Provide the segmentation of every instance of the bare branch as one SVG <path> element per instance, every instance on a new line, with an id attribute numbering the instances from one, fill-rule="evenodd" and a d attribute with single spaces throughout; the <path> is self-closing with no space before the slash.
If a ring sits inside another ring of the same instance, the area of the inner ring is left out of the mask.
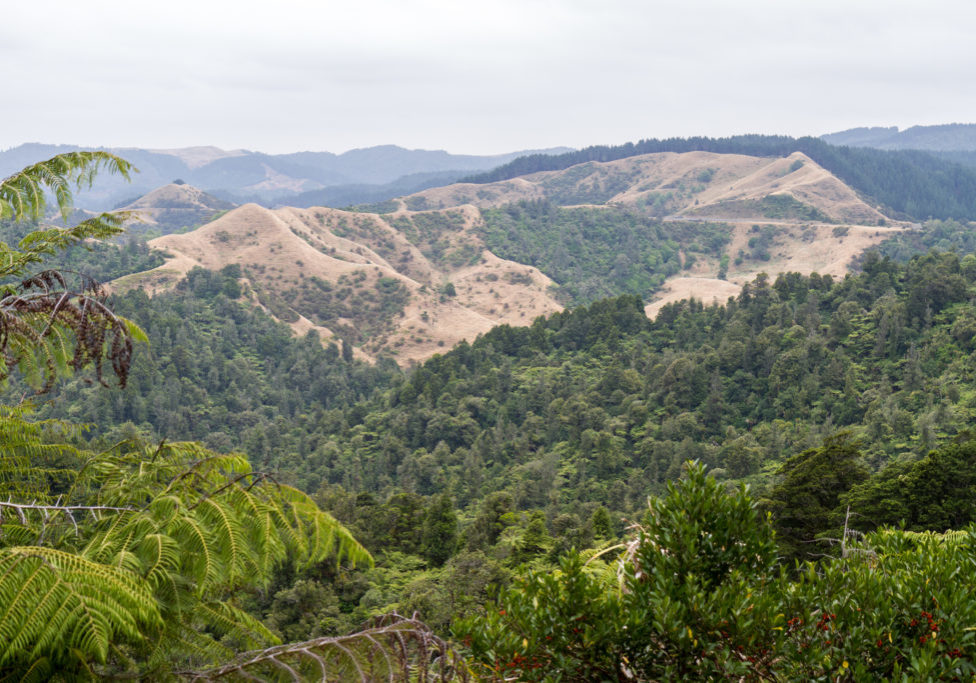
<path id="1" fill-rule="evenodd" d="M 45 505 L 34 503 L 27 504 L 23 503 L 16 503 L 9 501 L 0 501 L 0 527 L 3 523 L 3 509 L 9 509 L 15 512 L 22 525 L 27 524 L 27 511 L 37 511 L 42 515 L 41 528 L 37 543 L 42 541 L 52 516 L 63 516 L 73 526 L 76 536 L 79 532 L 76 514 L 91 514 L 96 521 L 99 519 L 98 513 L 105 512 L 113 512 L 134 511 L 135 508 L 106 506 L 81 506 Z"/>
<path id="2" fill-rule="evenodd" d="M 250 679 L 261 670 L 283 669 L 300 681 L 303 671 L 317 671 L 323 681 L 336 680 L 370 682 L 382 679 L 392 682 L 421 681 L 453 681 L 466 682 L 471 680 L 466 667 L 447 642 L 434 634 L 425 624 L 414 618 L 406 618 L 394 613 L 380 618 L 370 627 L 358 633 L 344 636 L 320 638 L 298 643 L 281 645 L 240 655 L 235 661 L 207 671 L 178 671 L 180 676 L 191 681 L 212 681 L 227 677 L 244 677 Z M 327 675 L 329 661 L 333 663 L 333 678 Z M 382 673 L 374 668 L 382 662 Z"/>

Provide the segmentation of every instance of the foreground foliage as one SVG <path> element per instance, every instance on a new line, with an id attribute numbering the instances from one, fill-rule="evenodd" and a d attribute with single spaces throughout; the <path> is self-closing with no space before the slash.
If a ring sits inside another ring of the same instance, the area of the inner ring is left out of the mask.
<path id="1" fill-rule="evenodd" d="M 277 641 L 266 627 L 239 608 L 239 591 L 268 584 L 278 563 L 290 555 L 304 562 L 320 561 L 334 554 L 353 562 L 370 562 L 370 554 L 342 527 L 299 491 L 275 483 L 253 471 L 243 455 L 218 455 L 191 443 L 163 444 L 155 448 L 126 442 L 107 452 L 94 454 L 49 439 L 52 432 L 66 429 L 60 424 L 35 425 L 9 414 L 0 420 L 3 485 L 9 490 L 32 488 L 31 503 L 0 502 L 0 607 L 0 671 L 15 676 L 69 671 L 99 675 L 167 672 L 176 664 L 205 665 L 231 658 L 238 647 L 256 647 Z M 65 481 L 63 490 L 42 490 L 39 478 Z"/>
<path id="2" fill-rule="evenodd" d="M 242 454 L 219 454 L 193 443 L 162 443 L 154 447 L 135 437 L 100 451 L 89 450 L 79 426 L 61 421 L 29 422 L 27 407 L 0 408 L 0 580 L 0 680 L 81 680 L 123 677 L 145 679 L 246 677 L 317 671 L 321 680 L 416 680 L 464 678 L 448 646 L 417 621 L 393 619 L 351 636 L 283 646 L 275 633 L 241 606 L 247 593 L 267 587 L 284 562 L 303 568 L 333 558 L 350 563 L 372 563 L 372 557 L 350 532 L 303 493 L 254 470 Z M 70 290 L 61 271 L 44 271 L 0 291 L 0 381 L 15 364 L 25 378 L 46 388 L 67 371 L 93 367 L 98 380 L 107 362 L 123 387 L 128 377 L 134 339 L 144 338 L 140 329 L 110 310 L 96 284 L 84 278 L 81 290 Z M 0 181 L 0 218 L 35 220 L 44 216 L 48 191 L 56 198 L 63 220 L 71 213 L 71 185 L 85 186 L 102 166 L 126 175 L 130 165 L 115 156 L 98 152 L 61 155 Z M 0 281 L 22 275 L 27 267 L 83 239 L 116 235 L 125 216 L 100 216 L 73 228 L 30 231 L 14 249 L 0 242 Z"/>
<path id="3" fill-rule="evenodd" d="M 405 374 L 388 364 L 370 367 L 343 359 L 337 347 L 323 349 L 315 337 L 300 339 L 226 293 L 234 274 L 194 271 L 175 292 L 151 299 L 137 291 L 116 299 L 115 311 L 140 323 L 154 342 L 149 353 L 138 355 L 124 391 L 110 391 L 74 380 L 40 414 L 96 423 L 104 444 L 139 433 L 203 440 L 213 450 L 241 449 L 257 466 L 310 493 L 377 556 L 377 568 L 358 575 L 321 568 L 284 574 L 250 609 L 288 640 L 338 635 L 392 608 L 409 615 L 416 609 L 436 628 L 444 628 L 490 596 L 488 588 L 524 565 L 547 569 L 563 551 L 609 542 L 623 531 L 622 518 L 639 514 L 648 493 L 662 493 L 687 459 L 698 459 L 720 479 L 751 482 L 775 521 L 782 552 L 806 560 L 826 550 L 810 541 L 819 535 L 837 536 L 845 513 L 844 492 L 890 464 L 907 468 L 965 432 L 976 416 L 976 326 L 970 302 L 976 291 L 976 259 L 932 252 L 902 264 L 875 257 L 865 258 L 863 273 L 840 279 L 792 274 L 754 282 L 726 308 L 688 302 L 666 307 L 657 320 L 648 321 L 636 296 L 606 300 L 538 320 L 529 328 L 500 327 Z M 969 456 L 914 474 L 911 494 L 899 493 L 899 476 L 890 476 L 883 490 L 852 494 L 852 526 L 864 531 L 905 518 L 912 530 L 960 528 L 971 520 L 971 506 L 944 511 L 949 523 L 938 528 L 931 504 L 937 496 L 962 498 Z M 824 451 L 825 441 L 840 429 L 851 433 L 844 448 Z M 455 530 L 440 507 L 447 492 L 456 513 Z M 809 450 L 828 462 L 802 464 Z M 942 484 L 931 476 L 939 470 L 955 473 Z M 425 520 L 438 509 L 446 524 Z M 308 603 L 314 617 L 298 613 Z"/>
<path id="4" fill-rule="evenodd" d="M 976 671 L 976 635 L 970 627 L 976 617 L 976 529 L 936 534 L 883 529 L 858 540 L 845 536 L 823 562 L 801 564 L 793 572 L 777 562 L 772 528 L 744 488 L 729 492 L 699 466 L 691 465 L 682 481 L 669 487 L 666 497 L 651 500 L 646 518 L 617 562 L 610 565 L 572 553 L 562 559 L 558 573 L 530 573 L 502 595 L 482 616 L 462 621 L 456 629 L 486 677 L 493 680 L 788 680 L 969 679 Z"/>

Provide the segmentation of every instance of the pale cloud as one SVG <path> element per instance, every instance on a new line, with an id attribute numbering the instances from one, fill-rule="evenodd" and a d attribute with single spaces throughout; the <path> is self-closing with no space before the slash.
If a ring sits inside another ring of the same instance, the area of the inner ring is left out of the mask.
<path id="1" fill-rule="evenodd" d="M 9 8 L 0 36 L 7 94 L 0 148 L 31 141 L 164 147 L 204 144 L 278 152 L 307 149 L 336 151 L 382 143 L 482 153 L 555 145 L 613 144 L 640 138 L 749 132 L 816 134 L 858 125 L 909 125 L 976 120 L 975 54 L 968 34 L 976 17 L 976 3 L 960 0 L 908 1 L 674 0 L 495 0 L 489 4 L 441 0 L 280 1 L 171 0 L 165 3 L 35 0 Z"/>

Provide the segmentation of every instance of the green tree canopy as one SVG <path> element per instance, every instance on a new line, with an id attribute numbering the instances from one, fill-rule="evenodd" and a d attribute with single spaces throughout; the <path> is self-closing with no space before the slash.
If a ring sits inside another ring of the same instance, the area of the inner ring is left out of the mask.
<path id="1" fill-rule="evenodd" d="M 435 652 L 447 666 L 447 648 L 421 623 L 397 617 L 385 619 L 363 634 L 281 646 L 276 635 L 241 607 L 246 592 L 268 587 L 277 567 L 286 559 L 303 566 L 333 557 L 352 564 L 373 562 L 371 556 L 347 530 L 303 493 L 253 470 L 242 454 L 219 454 L 192 443 L 144 444 L 137 436 L 98 453 L 85 447 L 78 427 L 62 421 L 30 422 L 25 409 L 0 408 L 0 565 L 0 678 L 22 680 L 132 678 L 166 679 L 177 675 L 195 678 L 273 676 L 276 670 L 339 680 L 410 677 L 412 659 L 427 667 Z M 0 311 L 1 376 L 15 363 L 25 375 L 49 385 L 68 369 L 92 367 L 100 380 L 105 361 L 124 385 L 132 353 L 132 340 L 142 332 L 109 310 L 96 283 L 84 280 L 80 290 L 69 289 L 62 273 L 47 271 L 3 288 Z M 131 166 L 110 154 L 94 152 L 63 155 L 33 166 L 0 182 L 0 215 L 17 219 L 43 217 L 49 191 L 66 219 L 71 211 L 71 187 L 91 182 L 99 168 L 127 174 Z M 15 249 L 0 243 L 0 277 L 22 277 L 29 266 L 79 240 L 116 234 L 125 216 L 104 215 L 67 229 L 43 229 L 27 234 Z"/>

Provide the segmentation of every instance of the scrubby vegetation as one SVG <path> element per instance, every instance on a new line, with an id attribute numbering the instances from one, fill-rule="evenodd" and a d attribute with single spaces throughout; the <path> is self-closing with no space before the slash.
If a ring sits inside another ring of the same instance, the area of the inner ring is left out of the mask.
<path id="1" fill-rule="evenodd" d="M 688 259 L 682 260 L 682 253 L 706 255 L 719 260 L 732 231 L 727 225 L 695 222 L 661 222 L 638 212 L 615 207 L 561 207 L 547 201 L 537 202 L 525 201 L 499 208 L 482 210 L 483 224 L 476 229 L 490 250 L 498 256 L 535 266 L 559 285 L 558 295 L 569 305 L 588 303 L 600 298 L 627 293 L 646 298 L 669 277 L 691 263 Z"/>

